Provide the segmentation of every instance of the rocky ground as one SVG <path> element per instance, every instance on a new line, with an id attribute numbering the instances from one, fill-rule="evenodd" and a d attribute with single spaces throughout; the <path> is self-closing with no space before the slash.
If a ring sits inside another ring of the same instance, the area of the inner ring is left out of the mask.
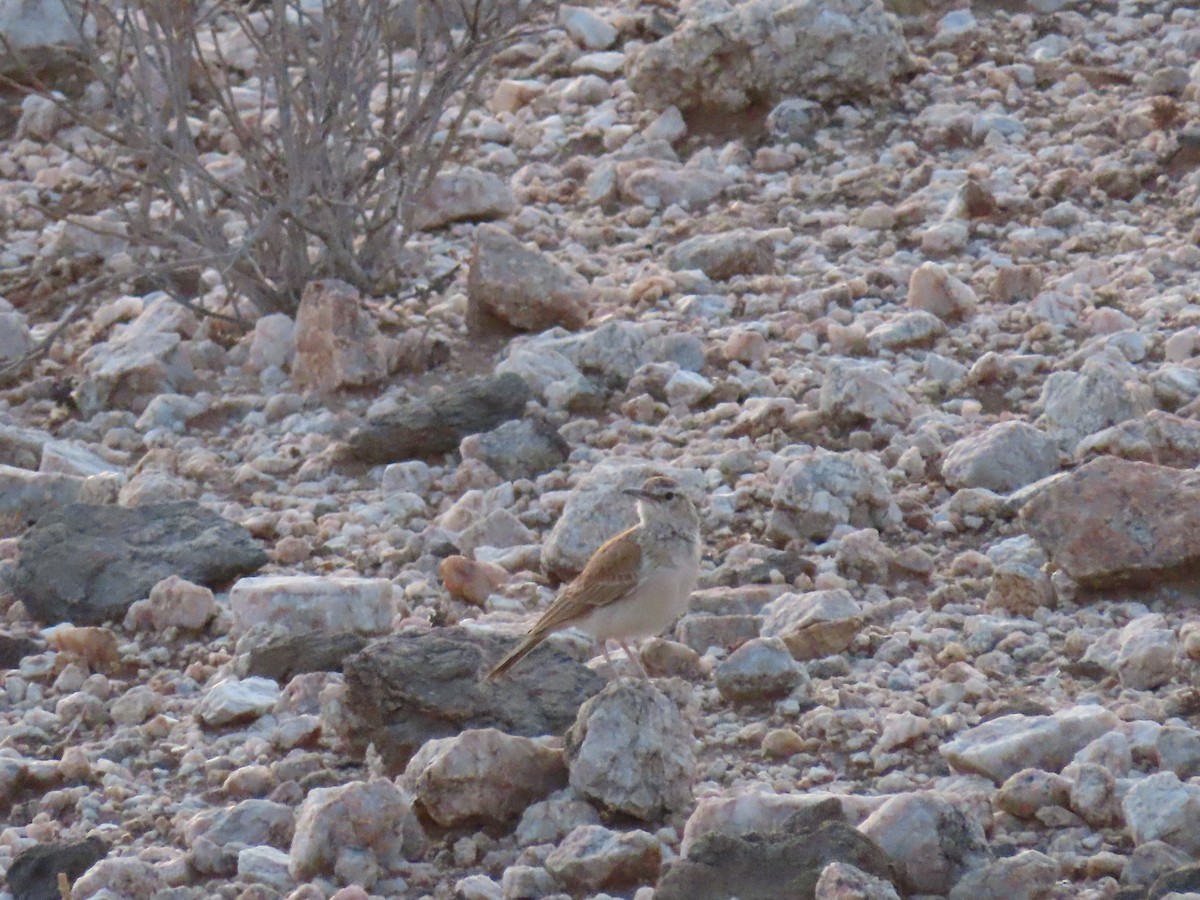
<path id="1" fill-rule="evenodd" d="M 295 319 L 268 315 L 241 337 L 154 294 L 107 299 L 61 336 L 48 357 L 0 391 L 0 722 L 0 898 L 58 898 L 61 872 L 74 898 L 689 897 L 1159 898 L 1200 893 L 1200 628 L 1196 626 L 1200 441 L 1200 10 L 1177 0 L 982 2 L 970 9 L 897 3 L 895 19 L 873 0 L 670 4 L 621 2 L 563 11 L 561 24 L 506 53 L 466 131 L 469 152 L 430 189 L 411 250 L 421 272 L 411 295 L 365 300 L 335 281 L 310 285 Z M 477 680 L 604 538 L 633 521 L 622 489 L 659 470 L 679 477 L 702 509 L 706 560 L 688 615 L 643 650 L 653 682 L 621 677 L 571 634 L 550 642 L 494 685 Z M 115 274 L 129 266 L 120 238 L 96 234 L 96 220 L 51 221 L 45 204 L 89 183 L 54 108 L 30 99 L 0 153 L 4 271 L 18 276 L 84 248 Z M 48 332 L 59 310 L 28 288 L 0 302 L 0 358 L 15 359 Z"/>

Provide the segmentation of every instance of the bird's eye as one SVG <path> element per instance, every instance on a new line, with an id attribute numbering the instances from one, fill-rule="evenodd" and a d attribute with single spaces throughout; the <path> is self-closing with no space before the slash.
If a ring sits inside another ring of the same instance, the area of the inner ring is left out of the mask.
<path id="1" fill-rule="evenodd" d="M 675 493 L 672 491 L 665 491 L 662 496 L 667 501 L 672 501 L 675 497 Z"/>

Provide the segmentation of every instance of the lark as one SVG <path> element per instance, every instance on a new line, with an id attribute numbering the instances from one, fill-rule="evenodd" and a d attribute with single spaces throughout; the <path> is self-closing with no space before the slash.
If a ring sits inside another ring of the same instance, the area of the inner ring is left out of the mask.
<path id="1" fill-rule="evenodd" d="M 622 492 L 636 498 L 640 523 L 608 540 L 595 552 L 577 578 L 567 586 L 529 631 L 525 640 L 486 675 L 489 680 L 509 671 L 552 633 L 575 627 L 599 641 L 609 663 L 607 640 L 616 640 L 641 675 L 648 678 L 640 660 L 629 648 L 627 640 L 658 635 L 684 611 L 697 580 L 701 550 L 699 517 L 693 504 L 673 478 L 654 475 L 639 488 Z"/>

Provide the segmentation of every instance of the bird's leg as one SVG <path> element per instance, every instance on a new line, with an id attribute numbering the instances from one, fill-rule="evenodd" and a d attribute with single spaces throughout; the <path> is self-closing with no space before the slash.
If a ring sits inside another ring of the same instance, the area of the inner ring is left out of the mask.
<path id="1" fill-rule="evenodd" d="M 613 668 L 613 664 L 610 656 L 607 639 L 602 639 L 598 642 L 606 663 L 611 671 Z"/>
<path id="2" fill-rule="evenodd" d="M 649 676 L 641 662 L 639 657 L 632 652 L 624 640 L 620 640 L 619 644 L 626 654 L 628 658 L 643 679 L 649 680 Z"/>

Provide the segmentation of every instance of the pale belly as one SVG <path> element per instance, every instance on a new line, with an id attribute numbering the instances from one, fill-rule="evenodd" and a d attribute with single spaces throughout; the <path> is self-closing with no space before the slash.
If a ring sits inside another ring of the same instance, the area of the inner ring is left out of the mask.
<path id="1" fill-rule="evenodd" d="M 696 585 L 699 557 L 698 549 L 695 558 L 671 569 L 660 569 L 649 575 L 637 593 L 617 604 L 595 610 L 574 625 L 599 640 L 641 638 L 659 635 L 686 610 L 689 598 Z"/>

